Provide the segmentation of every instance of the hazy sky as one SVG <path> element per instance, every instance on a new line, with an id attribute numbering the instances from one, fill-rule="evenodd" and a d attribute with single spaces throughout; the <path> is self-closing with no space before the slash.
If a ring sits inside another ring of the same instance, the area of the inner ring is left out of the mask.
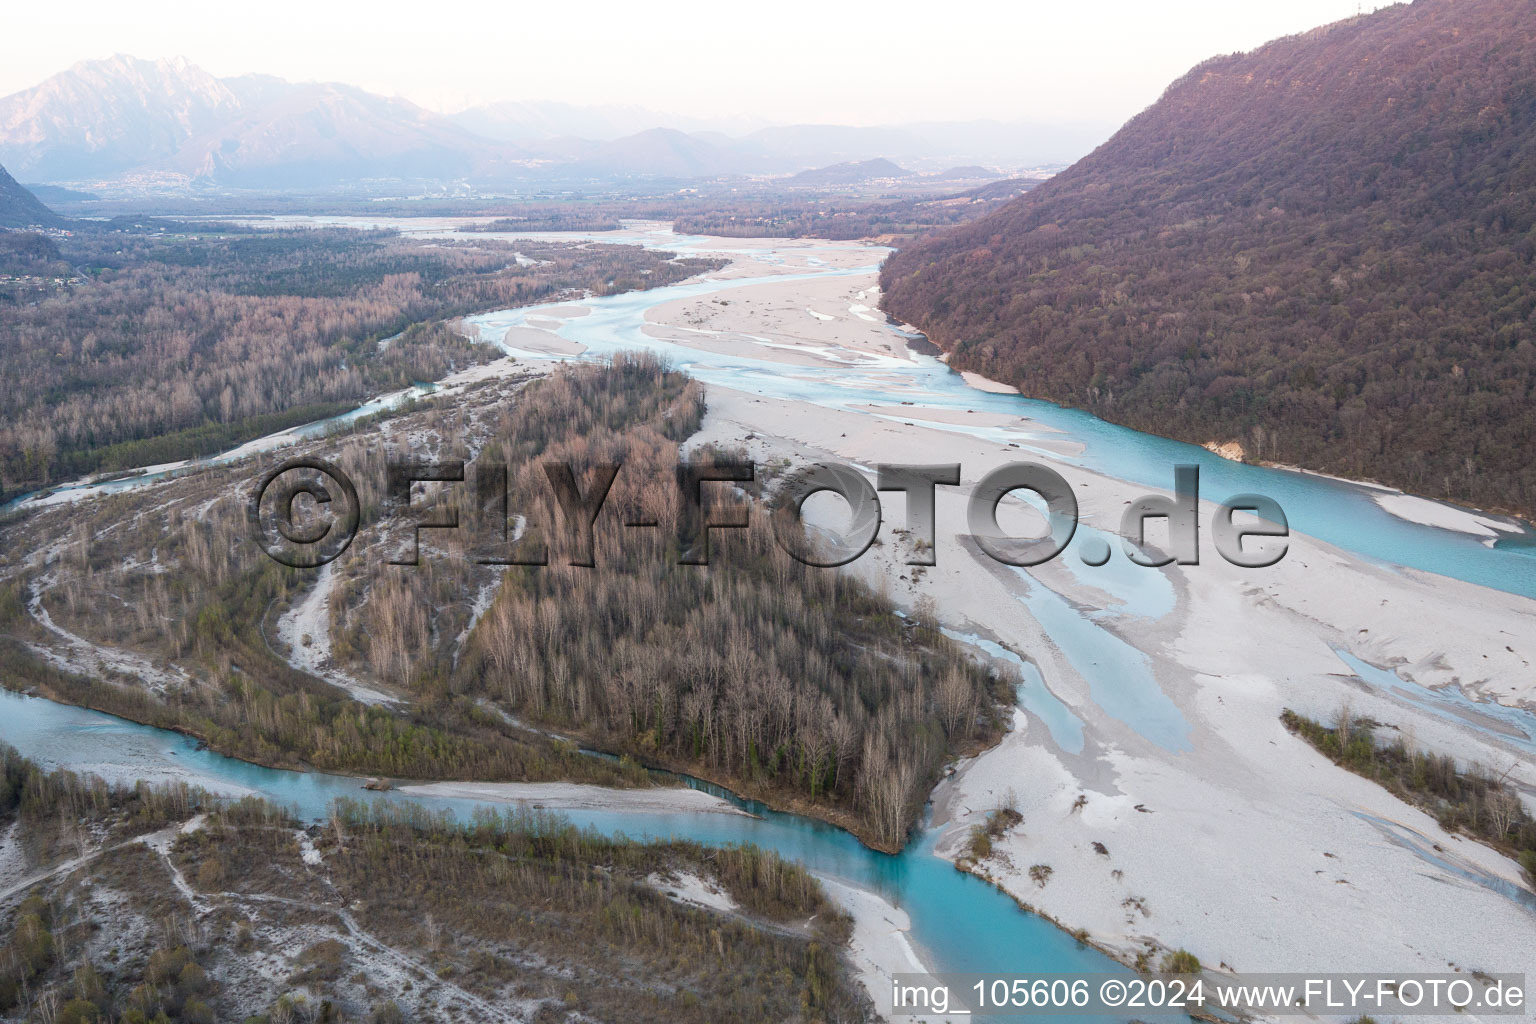
<path id="1" fill-rule="evenodd" d="M 295 80 L 339 80 L 445 111 L 494 99 L 557 99 L 575 103 L 632 104 L 680 114 L 715 117 L 737 114 L 779 122 L 887 123 L 914 120 L 979 118 L 1122 121 L 1155 100 L 1167 83 L 1200 60 L 1355 14 L 1360 0 L 1114 0 L 912 3 L 807 0 L 587 3 L 577 2 L 323 3 L 286 0 L 233 4 L 180 0 L 150 4 L 75 0 L 66 4 L 11 3 L 0 53 L 0 96 L 30 86 L 79 60 L 123 52 L 142 57 L 184 56 L 218 76 L 260 71 Z"/>

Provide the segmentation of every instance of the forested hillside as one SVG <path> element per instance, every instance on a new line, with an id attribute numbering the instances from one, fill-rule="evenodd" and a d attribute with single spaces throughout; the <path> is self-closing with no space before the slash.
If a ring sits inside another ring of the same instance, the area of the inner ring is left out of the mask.
<path id="1" fill-rule="evenodd" d="M 30 226 L 56 226 L 62 224 L 62 218 L 49 209 L 28 190 L 17 182 L 4 168 L 0 166 L 0 228 L 16 228 Z"/>
<path id="2" fill-rule="evenodd" d="M 1418 0 L 1271 43 L 1252 53 L 1217 57 L 1192 70 L 1093 154 L 1006 208 L 896 253 L 881 273 L 888 311 L 919 326 L 961 366 L 1017 384 L 1027 395 L 1061 401 L 1140 429 L 1194 441 L 1239 440 L 1252 458 L 1379 480 L 1430 495 L 1531 514 L 1536 511 L 1536 394 L 1536 9 L 1526 0 Z"/>

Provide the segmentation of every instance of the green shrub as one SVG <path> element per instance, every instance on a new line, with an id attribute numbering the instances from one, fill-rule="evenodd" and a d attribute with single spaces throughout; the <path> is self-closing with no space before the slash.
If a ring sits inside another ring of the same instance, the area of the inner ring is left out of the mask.
<path id="1" fill-rule="evenodd" d="M 968 847 L 969 856 L 975 860 L 984 860 L 992 855 L 992 839 L 985 827 L 981 825 L 972 826 Z"/>
<path id="2" fill-rule="evenodd" d="M 55 1024 L 95 1024 L 102 1016 L 97 1006 L 92 1001 L 76 998 L 65 1004 L 58 1012 L 54 1018 Z"/>
<path id="3" fill-rule="evenodd" d="M 1180 949 L 1170 953 L 1164 958 L 1162 967 L 1164 972 L 1175 974 L 1198 974 L 1202 968 L 1199 960 L 1195 955 L 1184 949 Z"/>

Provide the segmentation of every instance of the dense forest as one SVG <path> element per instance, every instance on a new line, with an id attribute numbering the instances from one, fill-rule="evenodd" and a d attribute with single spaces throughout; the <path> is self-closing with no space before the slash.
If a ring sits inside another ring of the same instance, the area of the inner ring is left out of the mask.
<path id="1" fill-rule="evenodd" d="M 1251 458 L 1383 481 L 1433 496 L 1536 515 L 1536 181 L 1536 23 L 1528 0 L 1417 0 L 1200 64 L 1090 156 L 997 213 L 899 251 L 881 273 L 887 311 L 924 329 L 960 366 L 1015 384 L 1026 394 L 1074 405 L 1136 428 L 1197 442 L 1238 440 Z"/>
<path id="2" fill-rule="evenodd" d="M 494 350 L 473 345 L 437 323 L 443 318 L 549 299 L 569 291 L 617 292 L 672 283 L 714 265 L 631 246 L 589 246 L 555 242 L 428 244 L 382 232 L 331 230 L 232 232 L 150 223 L 125 230 L 110 226 L 59 239 L 5 234 L 0 254 L 10 275 L 0 282 L 0 367 L 9 386 L 0 396 L 0 498 L 86 472 L 120 469 L 212 453 L 254 436 L 329 415 L 363 399 L 493 357 Z"/>
<path id="3" fill-rule="evenodd" d="M 215 1021 L 280 1024 L 449 1020 L 554 1022 L 579 1017 L 609 1021 L 861 1021 L 873 1015 L 842 954 L 852 923 L 803 869 L 752 847 L 709 848 L 685 841 L 646 843 L 604 837 L 544 811 L 483 811 L 462 824 L 414 807 L 340 802 L 329 823 L 305 828 L 282 809 L 253 798 L 231 801 L 183 787 L 117 786 L 63 772 L 48 773 L 0 743 L 0 830 L 19 833 L 8 862 L 26 873 L 0 897 L 0 1017 L 40 1024 L 211 1024 Z M 676 897 L 685 877 L 716 894 L 715 910 Z"/>

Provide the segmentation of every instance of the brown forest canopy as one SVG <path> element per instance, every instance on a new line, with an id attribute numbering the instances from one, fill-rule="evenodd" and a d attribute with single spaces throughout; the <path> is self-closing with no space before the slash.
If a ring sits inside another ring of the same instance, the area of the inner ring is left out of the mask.
<path id="1" fill-rule="evenodd" d="M 881 273 L 888 311 L 921 327 L 962 366 L 1008 381 L 1028 394 L 1086 408 L 1110 420 L 1190 441 L 1241 440 L 1251 457 L 1386 481 L 1413 491 L 1531 514 L 1536 508 L 1536 272 L 1536 6 L 1528 0 L 1417 0 L 1198 65 L 1098 150 L 1062 174 L 985 218 L 901 250 Z"/>
<path id="2" fill-rule="evenodd" d="M 720 264 L 631 246 L 528 240 L 443 243 L 344 229 L 268 231 L 126 218 L 56 239 L 33 232 L 0 232 L 0 449 L 0 500 L 87 472 L 120 470 L 211 454 L 257 436 L 345 411 L 370 396 L 440 378 L 452 370 L 500 355 L 491 346 L 475 346 L 442 322 L 447 318 L 589 291 L 605 294 L 666 285 Z"/>

